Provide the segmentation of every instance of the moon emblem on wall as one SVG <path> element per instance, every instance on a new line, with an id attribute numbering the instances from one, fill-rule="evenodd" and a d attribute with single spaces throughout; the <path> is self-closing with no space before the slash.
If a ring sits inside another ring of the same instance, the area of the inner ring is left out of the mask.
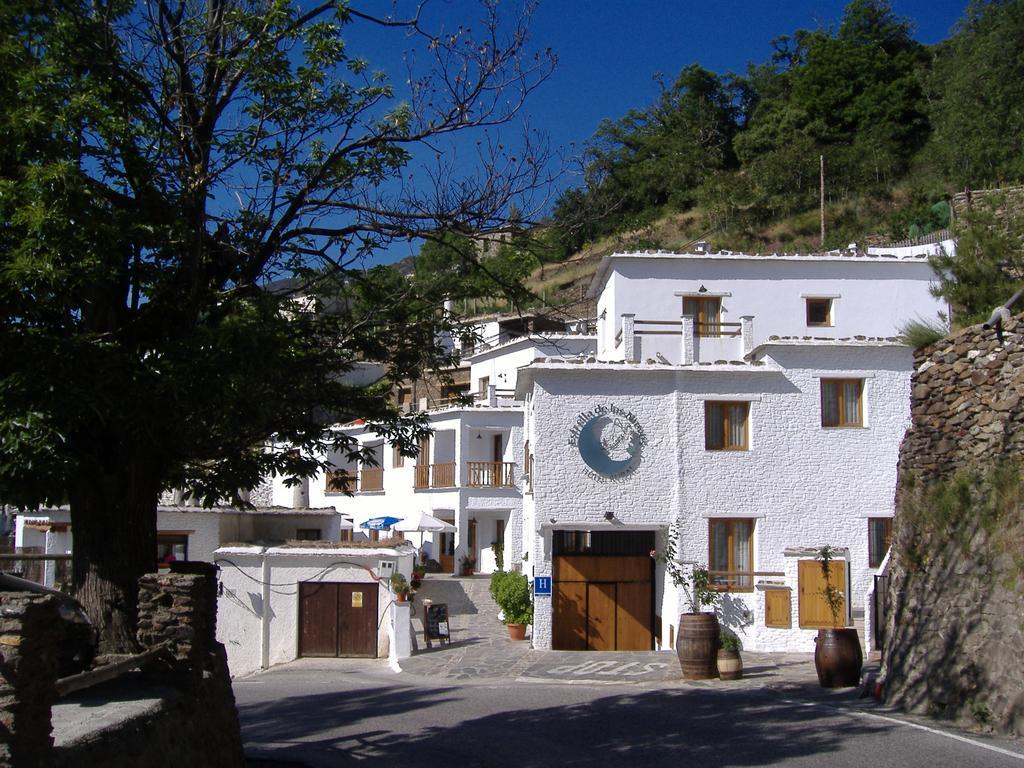
<path id="1" fill-rule="evenodd" d="M 590 469 L 603 476 L 623 475 L 635 469 L 641 455 L 642 439 L 635 427 L 622 417 L 604 414 L 593 417 L 580 428 L 578 446 L 581 457 Z"/>

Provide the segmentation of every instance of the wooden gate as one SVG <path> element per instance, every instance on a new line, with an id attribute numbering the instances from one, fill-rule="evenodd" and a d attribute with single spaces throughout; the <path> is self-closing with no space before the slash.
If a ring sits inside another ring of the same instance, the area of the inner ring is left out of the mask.
<path id="1" fill-rule="evenodd" d="M 653 650 L 653 560 L 648 556 L 617 556 L 561 555 L 553 558 L 554 593 L 553 598 L 553 648 L 559 650 Z"/>
<path id="2" fill-rule="evenodd" d="M 846 626 L 846 602 L 844 598 L 838 616 L 838 621 L 834 622 L 823 592 L 826 585 L 820 560 L 802 560 L 798 562 L 799 616 L 799 627 L 804 628 L 829 628 Z M 841 560 L 831 560 L 830 565 L 830 581 L 844 596 L 848 593 L 846 575 L 846 562 Z"/>
<path id="3" fill-rule="evenodd" d="M 376 584 L 357 583 L 306 582 L 299 585 L 300 604 L 299 609 L 299 655 L 328 657 L 357 656 L 377 657 L 377 608 L 378 588 Z"/>

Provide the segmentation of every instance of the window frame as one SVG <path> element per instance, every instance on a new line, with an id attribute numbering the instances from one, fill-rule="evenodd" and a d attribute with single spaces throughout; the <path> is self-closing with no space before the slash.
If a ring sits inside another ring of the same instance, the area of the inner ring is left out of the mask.
<path id="1" fill-rule="evenodd" d="M 398 444 L 392 444 L 392 468 L 399 468 L 404 467 L 405 459 L 401 452 Z"/>
<path id="2" fill-rule="evenodd" d="M 750 527 L 747 556 L 751 565 L 750 572 L 755 570 L 755 550 L 754 539 L 756 522 L 757 518 L 750 518 L 731 517 L 727 518 L 708 518 L 708 570 L 735 572 L 735 538 L 734 529 L 736 523 L 747 523 Z M 714 557 L 714 539 L 713 528 L 717 525 L 727 525 L 727 567 L 723 569 L 715 567 L 716 563 Z M 753 576 L 749 576 L 749 584 L 743 585 L 726 583 L 718 584 L 714 581 L 716 577 L 712 575 L 709 580 L 709 587 L 712 591 L 721 592 L 728 592 L 749 593 L 754 591 L 754 581 Z"/>
<path id="3" fill-rule="evenodd" d="M 819 401 L 820 413 L 820 423 L 822 428 L 835 429 L 864 428 L 865 424 L 865 379 L 853 377 L 845 378 L 832 377 L 826 378 L 822 377 L 819 385 L 820 393 Z M 844 389 L 846 384 L 855 382 L 858 384 L 858 407 L 857 411 L 858 419 L 856 423 L 845 421 L 845 401 Z M 826 423 L 826 385 L 835 385 L 836 398 L 836 409 L 837 419 L 836 423 Z"/>
<path id="4" fill-rule="evenodd" d="M 692 295 L 686 294 L 682 296 L 683 307 L 681 314 L 694 317 L 695 336 L 705 338 L 717 338 L 721 336 L 722 296 L 711 296 L 696 294 Z M 688 313 L 688 303 L 692 305 L 693 311 Z M 708 311 L 713 307 L 713 312 Z"/>
<path id="5" fill-rule="evenodd" d="M 156 561 L 158 570 L 164 570 L 169 568 L 171 562 L 188 562 L 188 554 L 189 532 L 179 531 L 157 531 L 156 540 L 157 549 L 156 556 Z M 173 555 L 173 548 L 176 544 L 182 544 L 184 551 L 183 557 L 179 560 L 176 556 L 174 561 L 159 558 L 159 549 L 162 544 L 166 545 L 168 543 L 172 545 L 172 550 L 169 554 Z"/>
<path id="6" fill-rule="evenodd" d="M 297 528 L 295 539 L 297 541 L 318 541 L 322 540 L 322 528 Z"/>
<path id="7" fill-rule="evenodd" d="M 878 568 L 891 548 L 893 533 L 893 517 L 870 517 L 868 520 L 868 568 Z M 880 552 L 875 550 L 873 545 L 875 541 L 873 527 L 878 524 L 882 525 L 885 544 Z"/>
<path id="8" fill-rule="evenodd" d="M 805 319 L 807 327 L 834 327 L 833 310 L 833 299 L 829 297 L 805 297 Z M 812 304 L 825 304 L 825 318 L 824 322 L 812 322 L 811 317 L 811 310 Z"/>
<path id="9" fill-rule="evenodd" d="M 720 451 L 743 452 L 750 450 L 750 401 L 705 400 L 704 406 L 705 451 Z M 730 413 L 732 407 L 744 407 L 743 446 L 738 446 L 731 444 L 731 424 Z M 723 408 L 721 423 L 722 424 L 721 447 L 714 447 L 710 444 L 711 430 L 711 408 Z"/>

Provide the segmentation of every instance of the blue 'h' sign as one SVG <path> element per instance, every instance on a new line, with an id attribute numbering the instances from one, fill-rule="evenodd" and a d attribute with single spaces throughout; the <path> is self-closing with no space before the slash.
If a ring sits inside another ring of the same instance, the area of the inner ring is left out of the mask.
<path id="1" fill-rule="evenodd" d="M 535 576 L 534 583 L 534 595 L 552 595 L 552 579 L 548 576 Z"/>

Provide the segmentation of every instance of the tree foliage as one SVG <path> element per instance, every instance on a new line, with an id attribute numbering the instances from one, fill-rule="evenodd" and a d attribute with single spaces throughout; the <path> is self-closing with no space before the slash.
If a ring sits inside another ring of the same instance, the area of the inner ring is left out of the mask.
<path id="1" fill-rule="evenodd" d="M 354 453 L 356 447 L 328 428 L 331 418 L 357 413 L 411 451 L 423 423 L 400 415 L 387 399 L 389 384 L 449 361 L 435 334 L 455 319 L 441 310 L 441 286 L 397 279 L 393 270 L 363 270 L 361 259 L 397 239 L 502 230 L 512 201 L 526 207 L 530 191 L 545 183 L 543 154 L 526 135 L 514 151 L 485 136 L 481 141 L 482 167 L 462 173 L 443 156 L 445 138 L 467 130 L 495 128 L 507 122 L 553 66 L 550 54 L 527 52 L 528 7 L 513 17 L 499 18 L 496 4 L 482 3 L 461 26 L 431 28 L 421 16 L 376 18 L 346 3 L 299 4 L 283 0 L 112 0 L 108 2 L 14 0 L 0 5 L 0 303 L 5 321 L 0 332 L 0 497 L 22 504 L 70 502 L 75 535 L 74 580 L 112 650 L 132 645 L 135 579 L 153 564 L 156 499 L 161 488 L 184 485 L 207 502 L 236 495 L 270 472 L 299 477 L 322 467 L 325 447 Z M 404 36 L 412 49 L 402 89 L 350 49 L 347 37 L 366 25 Z M 355 386 L 343 375 L 364 359 L 382 362 L 385 377 L 371 386 Z M 432 172 L 414 176 L 405 169 L 438 157 Z M 298 448 L 298 452 L 267 449 L 269 439 Z M 286 291 L 275 280 L 293 277 Z"/>
<path id="2" fill-rule="evenodd" d="M 601 236 L 636 228 L 665 212 L 700 205 L 708 231 L 756 226 L 818 206 L 820 158 L 824 156 L 827 202 L 886 197 L 898 183 L 929 191 L 928 208 L 943 194 L 943 185 L 959 188 L 1024 177 L 1024 154 L 1019 137 L 1024 133 L 1024 56 L 1019 41 L 1024 38 L 1024 0 L 973 1 L 951 39 L 929 49 L 914 40 L 911 21 L 896 15 L 889 0 L 851 0 L 836 27 L 797 30 L 772 42 L 774 52 L 768 61 L 749 65 L 744 75 L 720 75 L 691 64 L 649 107 L 633 110 L 617 121 L 603 121 L 589 145 L 583 186 L 564 192 L 553 209 L 554 238 L 568 253 Z M 909 214 L 904 238 L 936 218 Z"/>

